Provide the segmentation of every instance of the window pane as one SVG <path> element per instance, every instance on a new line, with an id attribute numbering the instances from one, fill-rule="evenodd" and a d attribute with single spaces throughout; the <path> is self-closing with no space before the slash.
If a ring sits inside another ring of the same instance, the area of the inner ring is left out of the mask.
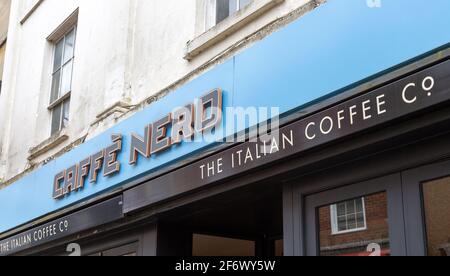
<path id="1" fill-rule="evenodd" d="M 347 214 L 354 214 L 356 212 L 355 209 L 355 200 L 351 200 L 351 201 L 346 202 L 347 210 Z"/>
<path id="2" fill-rule="evenodd" d="M 356 222 L 356 215 L 349 215 L 347 218 L 348 230 L 352 230 L 357 229 Z"/>
<path id="3" fill-rule="evenodd" d="M 364 225 L 364 213 L 350 214 L 332 219 L 333 214 L 329 205 L 319 208 L 318 214 L 320 249 L 320 255 L 325 256 L 368 256 L 372 254 L 384 256 L 390 255 L 390 248 L 389 231 L 387 207 L 387 193 L 384 192 L 379 194 L 363 197 L 367 208 L 365 216 L 368 224 Z M 337 227 L 339 231 L 355 230 L 359 229 L 358 231 L 338 233 L 333 233 L 333 221 L 337 221 Z M 372 246 L 379 247 L 379 251 L 373 253 Z M 345 203 L 353 202 L 353 206 L 358 205 L 353 199 Z M 342 205 L 340 202 L 337 206 Z"/>
<path id="4" fill-rule="evenodd" d="M 365 224 L 364 215 L 363 213 L 358 213 L 357 216 L 357 228 L 365 228 Z"/>
<path id="5" fill-rule="evenodd" d="M 222 21 L 230 15 L 229 4 L 228 0 L 217 0 L 216 5 L 216 24 L 220 23 Z"/>
<path id="6" fill-rule="evenodd" d="M 72 59 L 74 54 L 75 36 L 75 30 L 72 30 L 71 32 L 66 35 L 65 43 L 64 56 L 64 63 L 65 63 L 71 59 Z"/>
<path id="7" fill-rule="evenodd" d="M 341 204 L 337 204 L 337 216 L 345 216 L 346 212 L 345 203 L 339 203 Z"/>
<path id="8" fill-rule="evenodd" d="M 61 121 L 61 119 L 62 105 L 59 105 L 53 109 L 52 115 L 51 134 L 53 135 L 58 132 L 60 131 Z"/>
<path id="9" fill-rule="evenodd" d="M 64 65 L 62 73 L 61 93 L 61 95 L 63 95 L 71 91 L 72 72 L 72 67 L 73 61 L 72 61 Z"/>
<path id="10" fill-rule="evenodd" d="M 51 103 L 58 99 L 59 97 L 60 79 L 60 70 L 53 74 L 52 81 L 51 99 L 50 100 Z"/>
<path id="11" fill-rule="evenodd" d="M 54 71 L 59 70 L 62 65 L 62 57 L 63 53 L 64 39 L 62 39 L 56 44 L 55 48 L 54 61 L 53 72 L 56 72 Z"/>
<path id="12" fill-rule="evenodd" d="M 423 191 L 425 214 L 426 220 L 428 255 L 433 256 L 450 256 L 450 177 L 428 182 L 423 185 Z"/>
<path id="13" fill-rule="evenodd" d="M 66 128 L 67 127 L 69 122 L 70 104 L 70 99 L 68 100 L 66 100 L 63 105 L 62 128 Z"/>
<path id="14" fill-rule="evenodd" d="M 343 216 L 338 218 L 338 231 L 344 231 L 348 230 L 347 225 L 347 221 L 346 216 Z"/>
<path id="15" fill-rule="evenodd" d="M 356 202 L 356 212 L 358 213 L 362 213 L 364 211 L 363 208 L 363 199 L 361 198 L 362 199 L 357 199 Z"/>
<path id="16" fill-rule="evenodd" d="M 249 4 L 252 0 L 240 0 L 240 9 L 242 9 Z"/>

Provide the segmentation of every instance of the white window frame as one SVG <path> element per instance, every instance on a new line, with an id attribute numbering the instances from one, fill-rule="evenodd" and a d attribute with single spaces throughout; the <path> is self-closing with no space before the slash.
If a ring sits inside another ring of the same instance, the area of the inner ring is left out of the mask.
<path id="1" fill-rule="evenodd" d="M 365 231 L 368 229 L 367 224 L 367 220 L 365 204 L 365 199 L 366 198 L 362 197 L 362 203 L 364 222 L 364 227 L 361 227 L 349 230 L 341 231 L 339 231 L 338 223 L 337 208 L 337 204 L 332 204 L 330 207 L 330 217 L 331 223 L 332 235 L 337 235 L 353 233 L 358 232 Z M 358 199 L 354 199 L 352 200 L 347 200 L 349 201 L 353 201 Z"/>

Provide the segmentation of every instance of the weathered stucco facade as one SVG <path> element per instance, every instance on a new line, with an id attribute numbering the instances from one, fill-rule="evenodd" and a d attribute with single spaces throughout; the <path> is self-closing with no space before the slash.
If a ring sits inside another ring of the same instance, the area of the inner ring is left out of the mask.
<path id="1" fill-rule="evenodd" d="M 39 166 L 98 134 L 147 105 L 159 99 L 178 86 L 188 81 L 211 67 L 315 7 L 325 1 L 295 0 L 266 0 L 256 1 L 208 31 L 205 26 L 206 0 L 181 1 L 177 0 L 158 1 L 136 0 L 64 0 L 13 0 L 12 4 L 2 92 L 0 99 L 0 183 L 8 185 Z M 51 89 L 51 76 L 54 46 L 51 39 L 69 21 L 77 25 L 69 126 L 55 136 L 51 137 L 51 113 L 48 108 Z"/>
<path id="2" fill-rule="evenodd" d="M 8 30 L 9 16 L 11 0 L 4 0 L 0 2 L 0 84 L 2 80 L 3 70 L 4 60 L 6 48 L 7 36 Z M 1 92 L 1 84 L 0 86 L 0 94 Z"/>

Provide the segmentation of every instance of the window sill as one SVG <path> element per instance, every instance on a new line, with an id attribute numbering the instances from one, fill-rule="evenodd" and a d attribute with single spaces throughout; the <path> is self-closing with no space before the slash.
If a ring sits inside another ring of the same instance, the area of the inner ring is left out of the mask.
<path id="1" fill-rule="evenodd" d="M 190 60 L 208 48 L 211 47 L 238 30 L 273 7 L 285 1 L 283 0 L 259 0 L 253 2 L 243 9 L 234 14 L 199 36 L 188 42 L 184 59 Z"/>
<path id="2" fill-rule="evenodd" d="M 31 161 L 35 159 L 60 145 L 69 139 L 69 136 L 65 134 L 65 133 L 64 129 L 58 133 L 54 135 L 37 146 L 30 149 L 29 152 L 30 156 L 29 154 L 28 160 Z"/>
<path id="3" fill-rule="evenodd" d="M 335 236 L 341 235 L 350 234 L 354 233 L 359 232 L 367 231 L 369 229 L 366 227 L 362 228 L 361 228 L 345 231 L 337 232 L 333 232 L 332 235 Z"/>

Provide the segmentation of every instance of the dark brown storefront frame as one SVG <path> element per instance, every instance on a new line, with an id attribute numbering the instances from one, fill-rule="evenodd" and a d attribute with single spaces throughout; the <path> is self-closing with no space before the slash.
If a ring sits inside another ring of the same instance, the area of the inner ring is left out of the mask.
<path id="1" fill-rule="evenodd" d="M 450 160 L 446 160 L 441 162 L 437 162 L 403 172 L 402 176 L 405 206 L 406 235 L 406 239 L 409 245 L 408 250 L 409 255 L 427 255 L 426 230 L 426 226 L 424 210 L 422 183 L 450 176 Z M 425 242 L 416 242 L 422 240 Z"/>
<path id="2" fill-rule="evenodd" d="M 405 208 L 405 229 L 395 229 L 396 232 L 405 230 L 405 237 L 393 241 L 401 245 L 405 242 L 405 255 L 414 256 L 421 256 L 425 255 L 424 225 L 422 219 L 422 213 L 421 196 L 417 189 L 419 185 L 411 186 L 411 181 L 416 184 L 422 179 L 438 178 L 449 174 L 442 170 L 442 164 L 449 164 L 450 152 L 450 109 L 446 108 L 437 112 L 423 116 L 419 119 L 410 121 L 414 123 L 425 122 L 430 123 L 427 127 L 413 130 L 409 133 L 389 141 L 381 138 L 389 129 L 380 134 L 378 141 L 382 141 L 378 152 L 365 153 L 357 151 L 350 155 L 359 156 L 352 159 L 337 161 L 327 169 L 320 170 L 314 173 L 293 179 L 285 184 L 284 197 L 285 197 L 284 206 L 285 215 L 289 218 L 284 221 L 292 223 L 285 223 L 285 249 L 286 255 L 307 255 L 316 251 L 309 251 L 307 244 L 311 244 L 311 236 L 307 235 L 306 227 L 312 227 L 307 225 L 307 216 L 311 216 L 311 210 L 307 210 L 305 199 L 312 195 L 341 188 L 350 185 L 361 185 L 360 190 L 370 194 L 370 189 L 365 189 L 364 184 L 376 181 L 385 176 L 392 175 L 403 178 L 401 186 L 404 205 L 396 207 Z M 352 198 L 352 194 L 341 194 L 342 197 Z M 398 146 L 399 143 L 407 143 L 403 146 Z M 421 177 L 416 173 L 424 173 Z M 434 167 L 434 171 L 429 169 Z M 313 243 L 318 241 L 314 239 Z"/>

